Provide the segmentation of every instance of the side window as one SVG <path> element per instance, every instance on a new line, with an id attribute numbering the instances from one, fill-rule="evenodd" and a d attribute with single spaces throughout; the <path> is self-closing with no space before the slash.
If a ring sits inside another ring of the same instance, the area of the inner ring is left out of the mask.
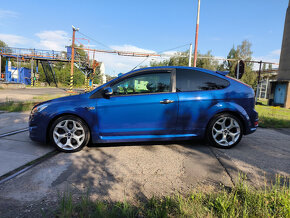
<path id="1" fill-rule="evenodd" d="M 118 95 L 143 94 L 141 93 L 152 93 L 169 92 L 170 90 L 170 79 L 171 75 L 170 72 L 164 72 L 160 73 L 149 73 L 141 75 L 134 76 L 127 79 L 122 80 L 121 82 L 117 83 L 110 87 L 113 89 L 113 95 L 117 96 Z"/>
<path id="2" fill-rule="evenodd" d="M 199 71 L 195 70 L 183 69 L 177 69 L 176 72 L 176 92 L 193 91 L 210 90 L 214 90 L 226 88 L 229 84 L 229 82 L 225 80 L 215 76 Z"/>

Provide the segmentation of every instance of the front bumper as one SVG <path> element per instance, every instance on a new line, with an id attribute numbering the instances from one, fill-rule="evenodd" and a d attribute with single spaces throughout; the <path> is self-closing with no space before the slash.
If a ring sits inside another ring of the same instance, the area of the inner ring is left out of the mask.
<path id="1" fill-rule="evenodd" d="M 47 142 L 47 121 L 46 117 L 41 114 L 38 114 L 32 117 L 30 115 L 29 124 L 29 136 L 31 140 L 40 142 L 45 143 Z"/>

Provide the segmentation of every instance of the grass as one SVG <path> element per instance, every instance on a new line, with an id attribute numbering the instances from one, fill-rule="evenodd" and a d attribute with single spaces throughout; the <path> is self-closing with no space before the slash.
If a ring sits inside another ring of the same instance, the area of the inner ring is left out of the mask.
<path id="1" fill-rule="evenodd" d="M 221 191 L 210 193 L 200 192 L 196 191 L 186 197 L 179 195 L 165 197 L 161 198 L 152 197 L 151 199 L 133 204 L 126 202 L 113 202 L 91 201 L 88 194 L 83 196 L 80 200 L 74 202 L 72 194 L 64 193 L 60 199 L 60 206 L 55 212 L 56 217 L 290 217 L 290 198 L 289 179 L 284 178 L 284 184 L 279 176 L 276 177 L 276 184 L 258 189 L 246 185 L 243 178 L 230 190 L 223 187 Z"/>
<path id="2" fill-rule="evenodd" d="M 0 104 L 0 111 L 17 112 L 30 111 L 32 108 L 36 103 L 37 102 L 30 102 L 32 101 L 24 102 L 17 102 L 11 101 L 7 101 L 5 102 Z"/>
<path id="3" fill-rule="evenodd" d="M 256 105 L 255 109 L 256 109 L 259 114 L 259 125 L 260 127 L 271 128 L 290 128 L 290 109 L 283 108 L 279 107 L 267 106 L 267 102 L 263 101 L 262 101 L 260 105 Z"/>
<path id="4" fill-rule="evenodd" d="M 63 97 L 69 95 L 67 94 L 57 94 L 55 95 L 46 95 L 34 96 L 33 99 L 36 100 L 41 101 L 45 101 L 57 98 Z"/>
<path id="5" fill-rule="evenodd" d="M 46 95 L 36 96 L 32 98 L 34 99 L 27 101 L 13 101 L 6 99 L 7 100 L 3 103 L 0 103 L 0 111 L 17 112 L 30 111 L 34 105 L 40 102 L 49 100 L 61 97 L 68 95 L 66 94 L 59 95 L 59 94 L 57 95 Z"/>

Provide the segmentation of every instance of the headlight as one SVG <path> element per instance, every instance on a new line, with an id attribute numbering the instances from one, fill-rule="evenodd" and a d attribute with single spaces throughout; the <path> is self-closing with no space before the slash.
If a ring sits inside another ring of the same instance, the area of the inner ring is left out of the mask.
<path id="1" fill-rule="evenodd" d="M 43 104 L 38 106 L 37 106 L 32 109 L 31 114 L 32 115 L 33 115 L 37 112 L 40 112 L 45 109 L 48 105 L 47 104 Z"/>

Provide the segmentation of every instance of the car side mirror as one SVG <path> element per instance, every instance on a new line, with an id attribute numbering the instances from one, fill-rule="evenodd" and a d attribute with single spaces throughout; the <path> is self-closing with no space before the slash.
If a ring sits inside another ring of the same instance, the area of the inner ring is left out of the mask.
<path id="1" fill-rule="evenodd" d="M 104 89 L 104 95 L 108 97 L 110 97 L 113 93 L 113 91 L 111 87 L 108 87 Z"/>

